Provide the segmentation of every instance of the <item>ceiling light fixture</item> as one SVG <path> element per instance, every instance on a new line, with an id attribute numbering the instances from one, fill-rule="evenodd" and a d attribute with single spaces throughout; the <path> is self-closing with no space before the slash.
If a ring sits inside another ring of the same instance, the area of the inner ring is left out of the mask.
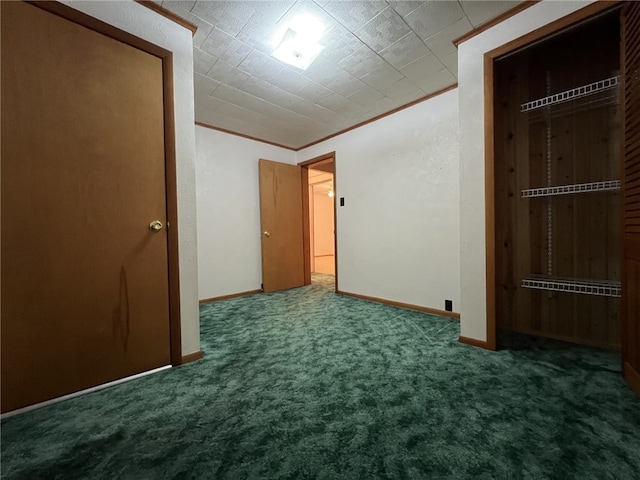
<path id="1" fill-rule="evenodd" d="M 298 16 L 280 30 L 274 41 L 276 48 L 271 55 L 275 58 L 285 63 L 293 66 L 302 70 L 306 70 L 322 51 L 325 47 L 320 45 L 319 41 L 324 31 L 325 27 L 320 21 L 308 14 L 304 14 Z"/>

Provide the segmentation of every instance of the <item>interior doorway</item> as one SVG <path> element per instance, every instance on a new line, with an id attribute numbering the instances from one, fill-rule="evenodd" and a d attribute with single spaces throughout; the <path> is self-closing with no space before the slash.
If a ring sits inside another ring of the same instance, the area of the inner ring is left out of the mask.
<path id="1" fill-rule="evenodd" d="M 310 235 L 310 255 L 311 273 L 335 274 L 335 260 L 334 229 L 335 224 L 333 206 L 334 191 L 333 186 L 333 173 L 320 169 L 310 167 L 308 176 Z"/>
<path id="2" fill-rule="evenodd" d="M 303 209 L 305 216 L 305 263 L 311 282 L 318 280 L 324 275 L 323 282 L 327 281 L 327 275 L 336 278 L 335 287 L 337 291 L 337 261 L 336 220 L 336 188 L 335 165 L 335 152 L 308 160 L 299 164 L 303 169 L 303 179 L 306 179 L 306 184 L 302 187 L 306 189 Z"/>

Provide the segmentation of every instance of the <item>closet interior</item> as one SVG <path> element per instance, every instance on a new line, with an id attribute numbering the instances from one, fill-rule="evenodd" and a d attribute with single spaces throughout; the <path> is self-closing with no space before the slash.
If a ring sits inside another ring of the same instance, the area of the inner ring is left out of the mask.
<path id="1" fill-rule="evenodd" d="M 621 176 L 620 29 L 619 11 L 613 11 L 584 22 L 497 60 L 494 65 L 494 192 L 495 196 L 496 320 L 498 329 L 508 330 L 583 344 L 620 349 L 621 243 Z"/>

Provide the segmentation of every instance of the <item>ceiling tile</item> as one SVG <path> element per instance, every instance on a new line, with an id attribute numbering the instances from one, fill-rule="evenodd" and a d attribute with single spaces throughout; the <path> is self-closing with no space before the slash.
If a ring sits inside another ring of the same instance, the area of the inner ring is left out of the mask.
<path id="1" fill-rule="evenodd" d="M 318 57 L 302 74 L 306 77 L 322 85 L 327 85 L 331 83 L 333 79 L 342 75 L 343 71 L 338 65 L 322 57 Z"/>
<path id="2" fill-rule="evenodd" d="M 366 120 L 372 115 L 369 109 L 361 106 L 350 100 L 343 98 L 342 102 L 338 108 L 337 106 L 335 112 L 342 120 L 340 124 L 332 125 L 334 132 L 344 128 L 348 128 L 356 124 Z"/>
<path id="3" fill-rule="evenodd" d="M 332 80 L 327 86 L 328 89 L 342 96 L 346 97 L 353 94 L 362 89 L 367 85 L 360 80 L 353 76 L 345 72 L 344 74 L 337 77 Z"/>
<path id="4" fill-rule="evenodd" d="M 222 103 L 222 101 L 209 95 L 201 94 L 195 94 L 195 105 L 196 113 L 201 113 L 209 111 L 213 112 L 217 110 Z"/>
<path id="5" fill-rule="evenodd" d="M 256 13 L 236 37 L 269 56 L 280 42 L 288 24 L 302 14 L 306 14 L 315 18 L 324 25 L 325 33 L 338 23 L 323 9 L 311 0 L 299 0 L 295 2 L 291 1 L 268 2 L 262 1 L 253 4 L 259 4 Z M 321 40 L 322 45 L 326 44 Z"/>
<path id="6" fill-rule="evenodd" d="M 244 43 L 216 27 L 214 27 L 209 35 L 202 45 L 202 50 L 215 56 L 229 64 L 237 67 L 247 55 L 251 52 L 252 48 Z"/>
<path id="7" fill-rule="evenodd" d="M 383 67 L 386 63 L 383 59 L 374 52 L 368 47 L 368 46 L 364 45 L 346 58 L 344 58 L 338 62 L 338 65 L 346 71 L 359 78 L 364 76 L 373 71 Z"/>
<path id="8" fill-rule="evenodd" d="M 286 108 L 291 104 L 301 100 L 300 98 L 264 80 L 257 77 L 252 77 L 240 87 L 241 90 L 254 96 L 276 105 Z"/>
<path id="9" fill-rule="evenodd" d="M 236 88 L 231 87 L 225 84 L 222 84 L 214 91 L 212 96 L 227 103 L 241 105 L 245 108 L 253 110 L 257 105 L 259 109 L 259 104 L 260 102 L 264 103 L 264 100 L 262 100 Z"/>
<path id="10" fill-rule="evenodd" d="M 279 131 L 296 130 L 301 131 L 305 129 L 316 130 L 325 126 L 309 118 L 260 99 L 249 94 L 221 84 L 214 93 L 214 97 L 224 102 L 215 110 L 222 115 L 229 115 L 242 120 L 272 128 L 275 135 Z"/>
<path id="11" fill-rule="evenodd" d="M 363 46 L 362 41 L 355 36 L 339 23 L 335 23 L 323 36 L 319 43 L 325 47 L 321 54 L 325 58 L 336 63 L 350 55 Z"/>
<path id="12" fill-rule="evenodd" d="M 224 128 L 220 124 L 220 119 L 221 115 L 217 112 L 217 107 L 222 103 L 220 100 L 206 96 L 216 104 L 209 104 L 206 98 L 195 97 L 195 109 L 196 121 L 204 123 L 213 126 L 218 126 Z"/>
<path id="13" fill-rule="evenodd" d="M 223 103 L 221 100 L 208 95 L 195 95 L 195 112 L 196 120 L 211 125 L 218 125 L 220 116 L 218 110 Z"/>
<path id="14" fill-rule="evenodd" d="M 426 77 L 443 69 L 445 67 L 436 56 L 430 53 L 424 56 L 401 69 L 401 73 L 412 81 L 417 85 L 422 88 L 421 81 Z"/>
<path id="15" fill-rule="evenodd" d="M 207 76 L 224 84 L 231 85 L 237 88 L 241 87 L 251 76 L 248 74 L 220 60 L 207 72 Z"/>
<path id="16" fill-rule="evenodd" d="M 456 50 L 455 52 L 440 58 L 441 61 L 449 71 L 457 77 L 458 75 L 458 54 Z"/>
<path id="17" fill-rule="evenodd" d="M 302 88 L 295 93 L 298 95 L 314 103 L 316 103 L 323 98 L 333 94 L 332 91 L 316 83 L 311 81 L 310 83 Z"/>
<path id="18" fill-rule="evenodd" d="M 293 94 L 278 88 L 271 84 L 260 79 L 253 77 L 242 87 L 243 91 L 247 92 L 255 96 L 266 100 L 285 109 L 310 118 L 318 122 L 334 123 L 340 119 L 336 117 L 334 113 L 324 108 Z"/>
<path id="19" fill-rule="evenodd" d="M 187 11 L 191 11 L 192 7 L 195 5 L 196 1 L 194 0 L 164 0 L 161 4 L 162 7 L 171 10 L 171 8 L 177 7 Z"/>
<path id="20" fill-rule="evenodd" d="M 373 102 L 383 97 L 383 94 L 377 90 L 369 86 L 365 86 L 366 87 L 352 95 L 347 98 L 352 101 L 362 106 L 366 107 Z"/>
<path id="21" fill-rule="evenodd" d="M 197 26 L 197 30 L 193 38 L 193 43 L 194 47 L 200 47 L 213 28 L 212 24 L 197 16 L 181 6 L 182 2 L 179 1 L 175 2 L 165 2 L 161 5 L 165 8 Z M 189 3 L 196 3 L 194 2 L 186 2 Z"/>
<path id="22" fill-rule="evenodd" d="M 329 1 L 322 7 L 343 25 L 352 31 L 356 30 L 370 20 L 376 15 L 387 7 L 387 3 L 384 1 L 373 0 L 369 1 L 347 1 L 340 0 L 336 1 Z"/>
<path id="23" fill-rule="evenodd" d="M 476 27 L 506 11 L 518 5 L 521 1 L 510 1 L 506 0 L 494 1 L 463 1 L 460 2 L 465 13 L 473 25 Z"/>
<path id="24" fill-rule="evenodd" d="M 312 119 L 317 122 L 320 122 L 338 127 L 342 126 L 344 124 L 344 120 L 334 112 L 328 109 L 326 109 L 320 106 L 305 102 L 297 102 L 292 107 L 292 111 L 304 116 Z"/>
<path id="25" fill-rule="evenodd" d="M 338 112 L 337 113 L 351 123 L 353 125 L 365 121 L 373 116 L 368 108 L 360 105 L 359 104 L 347 99 L 347 100 L 344 104 L 343 109 Z"/>
<path id="26" fill-rule="evenodd" d="M 215 57 L 194 47 L 193 53 L 194 69 L 195 72 L 205 74 L 212 68 L 217 61 L 217 57 Z"/>
<path id="27" fill-rule="evenodd" d="M 222 83 L 209 77 L 195 72 L 194 79 L 194 89 L 197 89 L 198 93 L 209 95 Z"/>
<path id="28" fill-rule="evenodd" d="M 410 28 L 398 13 L 389 6 L 381 12 L 354 33 L 374 51 L 378 52 L 403 37 L 410 32 Z"/>
<path id="29" fill-rule="evenodd" d="M 387 3 L 398 12 L 401 16 L 405 16 L 420 6 L 424 1 L 414 1 L 392 0 L 387 0 Z"/>
<path id="30" fill-rule="evenodd" d="M 393 84 L 385 88 L 380 90 L 384 95 L 403 104 L 424 96 L 424 93 L 417 85 L 407 78 L 402 78 Z"/>
<path id="31" fill-rule="evenodd" d="M 323 24 L 325 35 L 333 26 L 337 25 L 337 21 L 328 13 L 315 2 L 312 0 L 297 0 L 285 14 L 278 20 L 277 24 L 279 28 L 283 28 L 293 20 L 302 15 L 307 15 L 314 18 Z"/>
<path id="32" fill-rule="evenodd" d="M 247 73 L 264 79 L 269 80 L 278 75 L 284 68 L 282 64 L 270 56 L 267 55 L 256 50 L 253 50 L 238 66 L 239 69 Z"/>
<path id="33" fill-rule="evenodd" d="M 404 17 L 404 18 L 409 25 L 420 38 L 425 39 L 435 34 L 463 17 L 464 13 L 458 2 L 450 1 L 426 1 L 419 7 Z"/>
<path id="34" fill-rule="evenodd" d="M 236 36 L 242 28 L 256 12 L 256 3 L 245 1 L 214 1 L 198 0 L 195 4 L 191 11 L 195 15 L 226 32 L 232 36 Z"/>
<path id="35" fill-rule="evenodd" d="M 344 109 L 344 105 L 347 100 L 344 96 L 336 94 L 337 93 L 332 93 L 332 94 L 319 100 L 317 103 L 325 108 L 335 112 L 338 112 Z"/>
<path id="36" fill-rule="evenodd" d="M 196 120 L 225 129 L 293 147 L 299 147 L 393 110 L 455 83 L 457 74 L 457 51 L 451 41 L 477 25 L 496 16 L 519 2 L 451 0 L 402 1 L 250 0 L 245 1 L 229 0 L 164 2 L 165 7 L 197 25 L 199 29 L 194 38 L 194 89 Z M 302 12 L 310 13 L 325 23 L 327 28 L 320 43 L 325 47 L 316 61 L 305 72 L 283 64 L 271 57 L 274 36 L 289 20 Z"/>
<path id="37" fill-rule="evenodd" d="M 399 69 L 414 61 L 430 52 L 421 39 L 415 34 L 415 33 L 411 32 L 391 45 L 379 52 L 380 56 L 393 66 Z"/>
<path id="38" fill-rule="evenodd" d="M 390 112 L 399 106 L 397 102 L 393 100 L 388 97 L 382 97 L 382 98 L 375 100 L 369 107 L 373 116 L 375 116 Z"/>
<path id="39" fill-rule="evenodd" d="M 247 2 L 255 7 L 256 12 L 243 27 L 235 37 L 265 54 L 270 55 L 275 47 L 274 42 L 280 26 L 280 21 L 287 12 L 294 5 L 294 0 L 280 1 L 270 1 L 263 0 L 259 1 Z"/>
<path id="40" fill-rule="evenodd" d="M 313 81 L 305 77 L 291 68 L 285 67 L 276 75 L 270 79 L 271 83 L 291 93 L 295 93 L 305 87 L 314 83 Z"/>
<path id="41" fill-rule="evenodd" d="M 222 101 L 215 111 L 218 118 L 217 124 L 221 124 L 225 128 L 229 128 L 228 125 L 233 124 L 230 120 L 233 119 L 240 120 L 251 125 L 267 125 L 270 119 L 265 115 L 237 105 L 228 102 Z"/>
<path id="42" fill-rule="evenodd" d="M 386 63 L 384 66 L 362 77 L 361 80 L 374 88 L 379 89 L 385 88 L 403 78 L 402 74 Z"/>
<path id="43" fill-rule="evenodd" d="M 464 17 L 448 27 L 442 30 L 438 33 L 428 38 L 424 42 L 437 57 L 445 56 L 457 51 L 456 47 L 453 43 L 453 41 L 473 29 L 473 27 L 467 18 Z"/>
<path id="44" fill-rule="evenodd" d="M 457 80 L 455 76 L 447 69 L 444 69 L 431 74 L 421 79 L 418 86 L 427 93 L 432 93 L 449 86 L 453 85 Z"/>

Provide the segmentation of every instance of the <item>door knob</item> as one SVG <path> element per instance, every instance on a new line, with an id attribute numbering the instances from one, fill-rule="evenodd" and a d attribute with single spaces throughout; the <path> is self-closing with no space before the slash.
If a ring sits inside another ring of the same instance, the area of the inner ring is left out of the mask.
<path id="1" fill-rule="evenodd" d="M 160 221 L 156 220 L 157 221 L 152 221 L 149 226 L 150 230 L 155 233 L 159 232 L 163 227 L 163 225 Z"/>
<path id="2" fill-rule="evenodd" d="M 269 237 L 270 235 L 271 234 L 267 231 L 263 231 L 265 232 L 262 232 L 262 235 L 266 236 L 264 237 Z"/>

